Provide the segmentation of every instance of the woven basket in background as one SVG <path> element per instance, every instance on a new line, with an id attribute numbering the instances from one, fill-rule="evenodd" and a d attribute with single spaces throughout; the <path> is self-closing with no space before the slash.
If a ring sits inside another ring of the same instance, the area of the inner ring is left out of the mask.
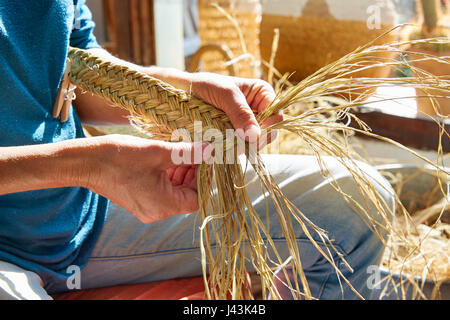
<path id="1" fill-rule="evenodd" d="M 228 47 L 232 53 L 234 58 L 236 58 L 244 54 L 238 31 L 233 23 L 222 13 L 216 8 L 211 5 L 216 3 L 227 12 L 236 20 L 243 35 L 246 48 L 248 53 L 253 56 L 255 61 L 259 63 L 260 58 L 259 37 L 261 17 L 261 5 L 259 0 L 241 0 L 237 1 L 229 0 L 199 0 L 198 4 L 199 12 L 199 33 L 203 46 L 211 44 L 215 44 Z M 229 69 L 225 64 L 224 56 L 219 53 L 215 52 L 207 52 L 202 57 L 201 71 L 229 74 Z M 236 63 L 236 75 L 242 77 L 259 78 L 261 74 L 259 65 L 254 65 L 248 58 Z"/>
<path id="2" fill-rule="evenodd" d="M 340 0 L 285 0 L 282 5 L 276 1 L 264 1 L 261 28 L 261 53 L 264 60 L 268 61 L 271 54 L 273 35 L 276 28 L 280 29 L 280 38 L 278 50 L 275 61 L 275 67 L 282 73 L 293 73 L 290 80 L 294 82 L 300 81 L 321 68 L 359 47 L 368 43 L 396 25 L 396 13 L 390 0 L 346 0 L 344 5 Z M 387 77 L 390 71 L 389 67 L 368 70 L 358 76 L 365 77 Z M 394 32 L 380 39 L 377 44 L 386 43 L 396 40 L 398 35 Z M 371 19 L 377 23 L 375 14 L 379 14 L 380 27 L 370 28 Z"/>

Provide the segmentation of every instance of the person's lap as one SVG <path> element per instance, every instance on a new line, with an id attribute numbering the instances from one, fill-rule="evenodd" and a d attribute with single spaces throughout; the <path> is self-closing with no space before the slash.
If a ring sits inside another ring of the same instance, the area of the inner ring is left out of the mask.
<path id="1" fill-rule="evenodd" d="M 88 263 L 81 271 L 81 288 L 89 288 L 157 281 L 183 277 L 197 276 L 201 274 L 199 239 L 200 218 L 197 213 L 174 216 L 168 219 L 150 224 L 144 224 L 120 207 L 111 204 L 104 228 L 90 258 Z M 323 177 L 315 158 L 306 156 L 289 156 L 271 155 L 264 158 L 267 167 L 285 195 L 313 222 L 319 227 L 327 231 L 334 244 L 354 270 L 353 274 L 346 268 L 342 268 L 342 272 L 366 298 L 370 292 L 365 284 L 367 276 L 367 266 L 379 264 L 383 250 L 383 244 L 367 227 L 354 211 Z M 331 266 L 312 245 L 299 228 L 296 228 L 297 240 L 303 264 L 313 296 L 326 299 L 341 298 L 339 282 Z M 362 201 L 353 180 L 346 169 L 334 159 L 326 158 L 326 164 L 341 187 L 356 200 Z M 250 182 L 247 189 L 257 212 L 266 215 L 266 202 L 259 183 L 253 179 L 254 173 L 249 169 L 246 176 Z M 288 253 L 274 208 L 270 206 L 270 234 L 283 258 L 288 258 Z M 371 167 L 364 165 L 364 170 L 384 185 L 376 188 L 393 207 L 389 192 L 389 184 Z M 50 293 L 67 291 L 67 283 L 48 283 L 45 287 Z M 344 299 L 356 297 L 344 283 Z"/>

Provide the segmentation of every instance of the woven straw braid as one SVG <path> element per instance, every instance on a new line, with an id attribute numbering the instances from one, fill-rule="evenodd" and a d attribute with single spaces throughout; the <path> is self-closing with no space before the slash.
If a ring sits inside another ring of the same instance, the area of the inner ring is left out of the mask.
<path id="1" fill-rule="evenodd" d="M 116 106 L 121 107 L 129 111 L 139 127 L 157 139 L 170 140 L 173 131 L 177 129 L 187 129 L 191 135 L 192 140 L 194 137 L 194 121 L 201 121 L 203 131 L 213 128 L 223 132 L 232 127 L 230 120 L 224 112 L 200 100 L 189 95 L 184 91 L 173 87 L 162 81 L 143 73 L 98 57 L 85 50 L 74 48 L 69 48 L 68 56 L 71 61 L 71 71 L 68 76 L 72 83 L 83 90 L 102 97 Z"/>

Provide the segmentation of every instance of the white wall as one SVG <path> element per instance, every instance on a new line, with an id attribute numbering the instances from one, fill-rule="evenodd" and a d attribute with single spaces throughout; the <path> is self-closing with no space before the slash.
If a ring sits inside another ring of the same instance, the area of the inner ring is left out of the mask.
<path id="1" fill-rule="evenodd" d="M 163 67 L 171 67 L 184 70 L 184 56 L 183 41 L 184 37 L 183 30 L 183 0 L 154 0 L 155 29 L 156 65 Z"/>

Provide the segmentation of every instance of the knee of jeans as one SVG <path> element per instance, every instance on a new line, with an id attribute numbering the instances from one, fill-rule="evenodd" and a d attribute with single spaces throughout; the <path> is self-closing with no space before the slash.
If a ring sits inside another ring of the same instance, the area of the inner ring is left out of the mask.
<path id="1" fill-rule="evenodd" d="M 396 197 L 395 192 L 392 187 L 388 180 L 384 177 L 381 174 L 377 169 L 365 163 L 361 162 L 357 162 L 358 167 L 365 173 L 371 185 L 372 189 L 373 195 L 377 195 L 375 196 L 376 201 L 371 202 L 378 202 L 378 207 L 374 205 L 371 209 L 375 212 L 373 215 L 377 222 L 384 224 L 392 222 L 395 215 L 395 211 Z"/>
<path id="2" fill-rule="evenodd" d="M 341 246 L 346 253 L 352 252 L 357 248 L 361 247 L 363 243 L 370 248 L 378 249 L 383 248 L 382 244 L 387 240 L 388 234 L 387 230 L 395 214 L 395 193 L 390 184 L 374 167 L 362 162 L 356 161 L 350 169 L 345 168 L 344 173 L 336 180 L 350 198 L 350 202 L 348 202 L 353 209 L 344 214 L 343 221 L 349 225 L 345 228 L 350 232 L 340 235 L 341 241 Z M 360 186 L 356 183 L 353 170 L 360 173 L 367 181 Z M 367 243 L 372 242 L 372 245 Z"/>

